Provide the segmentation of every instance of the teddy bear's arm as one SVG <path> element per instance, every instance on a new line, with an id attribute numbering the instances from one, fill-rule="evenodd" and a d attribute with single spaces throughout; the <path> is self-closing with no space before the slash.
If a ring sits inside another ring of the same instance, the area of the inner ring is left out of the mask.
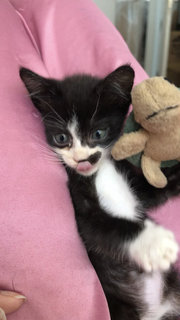
<path id="1" fill-rule="evenodd" d="M 145 147 L 145 145 L 148 139 L 148 134 L 145 130 L 141 129 L 140 130 L 133 132 L 125 134 L 116 142 L 112 149 L 112 155 L 115 160 L 121 160 L 126 158 L 143 151 Z"/>

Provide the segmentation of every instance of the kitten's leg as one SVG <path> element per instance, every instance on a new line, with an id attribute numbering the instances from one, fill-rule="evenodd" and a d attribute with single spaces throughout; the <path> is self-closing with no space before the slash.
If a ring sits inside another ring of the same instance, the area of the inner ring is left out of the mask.
<path id="1" fill-rule="evenodd" d="M 172 167 L 162 169 L 163 172 L 167 178 L 168 183 L 167 184 L 164 188 L 156 188 L 149 184 L 143 174 L 132 173 L 131 182 L 132 180 L 132 187 L 134 187 L 136 191 L 136 193 L 138 197 L 143 204 L 143 205 L 146 209 L 150 209 L 158 206 L 164 203 L 170 198 L 176 196 L 180 194 L 180 164 L 179 164 Z"/>
<path id="2" fill-rule="evenodd" d="M 146 306 L 146 310 L 144 314 L 141 318 L 141 320 L 158 320 L 162 319 L 165 315 L 169 314 L 173 314 L 173 310 L 174 308 L 172 303 L 168 297 L 165 297 L 164 294 L 165 278 L 164 273 L 160 272 L 154 272 L 150 274 L 144 274 L 143 277 L 144 277 L 142 289 L 142 295 L 144 303 Z M 171 291 L 170 287 L 169 289 L 168 287 L 169 291 Z"/>
<path id="3" fill-rule="evenodd" d="M 110 313 L 111 317 L 111 320 L 140 320 L 139 314 L 136 309 L 137 308 L 133 306 L 112 296 L 107 296 L 107 299 Z"/>
<path id="4" fill-rule="evenodd" d="M 130 243 L 129 247 L 130 257 L 141 267 L 147 272 L 151 272 L 153 271 L 160 270 L 164 271 L 169 269 L 170 265 L 176 261 L 178 253 L 178 246 L 175 240 L 174 236 L 172 232 L 156 224 L 147 218 L 145 222 L 145 227 L 143 231 L 138 235 L 136 239 Z"/>
<path id="5" fill-rule="evenodd" d="M 85 214 L 80 217 L 77 216 L 78 220 L 78 225 L 79 231 L 88 251 L 93 251 L 110 257 L 122 260 L 123 256 L 127 256 L 132 261 L 141 267 L 144 271 L 149 272 L 159 270 L 164 271 L 169 269 L 170 265 L 176 261 L 178 252 L 178 246 L 175 240 L 172 232 L 156 224 L 151 220 L 146 218 L 143 223 L 141 219 L 134 221 L 123 219 L 113 219 L 105 215 L 103 220 L 100 216 L 96 215 L 94 219 L 88 219 L 88 223 L 83 221 L 87 219 Z M 92 232 L 92 230 L 96 230 L 96 232 Z"/>
<path id="6" fill-rule="evenodd" d="M 143 274 L 144 279 L 142 289 L 143 287 L 142 295 L 144 304 L 147 306 L 146 311 L 141 318 L 141 320 L 175 320 L 179 319 L 180 313 L 180 278 L 179 274 L 177 270 L 172 268 L 166 273 L 160 272 L 154 272 L 150 274 Z"/>
<path id="7" fill-rule="evenodd" d="M 170 269 L 168 273 L 159 272 L 145 273 L 137 272 L 135 280 L 137 284 L 132 283 L 128 290 L 123 291 L 123 285 L 119 293 L 118 297 L 118 290 L 114 290 L 114 294 L 106 294 L 107 300 L 108 302 L 112 320 L 129 320 L 133 319 L 137 320 L 163 320 L 165 319 L 170 320 L 175 320 L 180 313 L 180 282 L 178 273 L 174 269 Z M 127 283 L 125 280 L 124 285 L 127 288 Z M 173 278 L 173 281 L 170 280 Z M 120 272 L 122 271 L 120 268 Z"/>

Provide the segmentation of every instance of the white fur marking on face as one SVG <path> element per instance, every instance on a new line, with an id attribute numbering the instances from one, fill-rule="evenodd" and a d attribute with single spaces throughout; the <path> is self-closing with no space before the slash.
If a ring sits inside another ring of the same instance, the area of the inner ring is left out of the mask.
<path id="1" fill-rule="evenodd" d="M 71 134 L 73 138 L 73 145 L 71 149 L 72 155 L 74 160 L 77 162 L 81 160 L 87 159 L 94 151 L 92 151 L 92 149 L 87 146 L 82 146 L 80 138 L 78 136 L 78 123 L 75 117 L 74 117 L 72 121 L 68 126 L 68 129 Z"/>
<path id="2" fill-rule="evenodd" d="M 105 160 L 101 165 L 97 174 L 95 182 L 97 192 L 99 200 L 100 206 L 104 209 L 111 215 L 115 217 L 123 218 L 131 220 L 137 220 L 139 217 L 137 208 L 138 202 L 126 180 L 121 173 L 117 172 L 115 168 L 113 163 L 109 160 Z"/>
<path id="3" fill-rule="evenodd" d="M 133 260 L 147 272 L 160 271 L 158 270 L 165 271 L 169 269 L 171 264 L 177 260 L 178 250 L 178 245 L 175 240 L 172 232 L 160 226 L 149 220 L 146 220 L 144 229 L 134 241 L 130 243 L 129 249 L 130 255 Z"/>
<path id="4" fill-rule="evenodd" d="M 73 140 L 73 144 L 69 149 L 68 147 L 64 148 L 57 148 L 59 147 L 54 148 L 55 151 L 63 160 L 69 167 L 76 169 L 77 165 L 79 161 L 85 160 L 90 156 L 97 152 L 98 151 L 100 151 L 102 155 L 101 159 L 94 165 L 93 166 L 91 170 L 87 172 L 81 172 L 82 175 L 87 176 L 91 175 L 97 171 L 103 157 L 105 157 L 108 151 L 103 148 L 97 146 L 93 148 L 92 148 L 87 145 L 82 145 L 80 137 L 78 135 L 78 123 L 76 119 L 76 117 L 74 117 L 70 123 L 68 125 L 68 129 L 72 136 Z"/>

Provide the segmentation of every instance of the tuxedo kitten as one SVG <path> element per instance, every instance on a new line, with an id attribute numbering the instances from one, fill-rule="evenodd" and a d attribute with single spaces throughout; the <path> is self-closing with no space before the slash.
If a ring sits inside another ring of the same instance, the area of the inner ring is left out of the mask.
<path id="1" fill-rule="evenodd" d="M 123 65 L 103 79 L 98 78 L 87 75 L 76 75 L 68 77 L 61 81 L 44 78 L 25 68 L 20 69 L 20 75 L 26 87 L 35 106 L 41 113 L 48 143 L 56 153 L 59 159 L 64 163 L 69 179 L 69 187 L 74 207 L 78 230 L 102 285 L 107 299 L 112 320 L 145 320 L 176 319 L 180 314 L 180 286 L 179 275 L 171 265 L 177 260 L 178 247 L 172 233 L 152 221 L 148 216 L 146 210 L 162 203 L 170 196 L 179 192 L 180 171 L 178 166 L 166 172 L 169 182 L 165 189 L 156 189 L 149 185 L 141 173 L 126 161 L 115 162 L 111 156 L 111 147 L 119 137 L 131 100 L 131 91 L 134 79 L 134 70 L 128 65 Z"/>

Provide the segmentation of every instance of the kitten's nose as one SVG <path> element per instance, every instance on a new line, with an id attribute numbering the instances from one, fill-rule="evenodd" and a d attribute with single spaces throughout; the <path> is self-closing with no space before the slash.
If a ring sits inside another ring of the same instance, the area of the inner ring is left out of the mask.
<path id="1" fill-rule="evenodd" d="M 93 164 L 97 163 L 101 156 L 101 151 L 100 153 L 99 151 L 89 156 L 88 158 L 77 161 L 80 162 L 78 163 L 88 161 L 91 165 L 95 165 Z"/>

